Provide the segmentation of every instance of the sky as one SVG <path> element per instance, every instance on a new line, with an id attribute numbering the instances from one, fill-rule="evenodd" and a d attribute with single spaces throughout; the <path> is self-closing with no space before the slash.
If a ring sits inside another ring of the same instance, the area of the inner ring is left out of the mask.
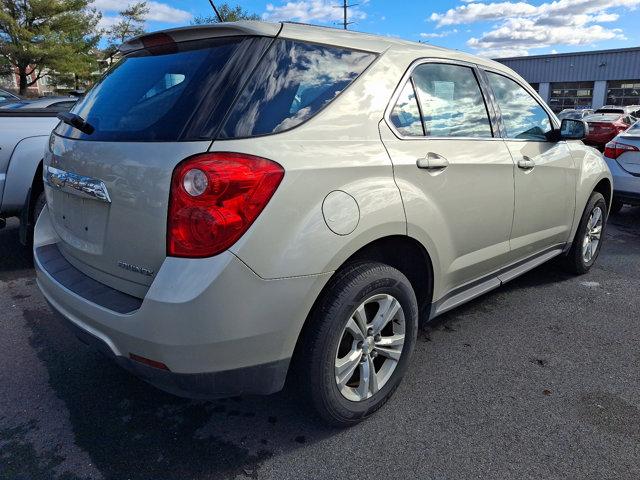
<path id="1" fill-rule="evenodd" d="M 355 22 L 349 29 L 429 43 L 494 58 L 499 57 L 542 54 L 640 46 L 640 0 L 555 0 L 539 1 L 529 0 L 507 1 L 448 0 L 438 1 L 415 0 L 352 0 L 359 5 L 351 7 L 349 20 Z M 270 21 L 291 20 L 326 25 L 336 25 L 342 18 L 342 8 L 334 8 L 343 0 L 257 0 L 233 1 L 229 4 L 239 4 L 248 11 Z M 195 15 L 207 15 L 212 12 L 208 0 L 188 0 L 158 1 L 148 1 L 150 8 L 146 26 L 149 31 L 187 25 Z M 103 25 L 108 25 L 122 8 L 126 7 L 130 0 L 95 0 L 93 6 L 103 13 Z"/>

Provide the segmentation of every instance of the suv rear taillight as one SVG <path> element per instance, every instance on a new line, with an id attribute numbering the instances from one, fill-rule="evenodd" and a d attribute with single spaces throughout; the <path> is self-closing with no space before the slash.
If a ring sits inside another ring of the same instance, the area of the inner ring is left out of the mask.
<path id="1" fill-rule="evenodd" d="M 270 160 L 250 155 L 234 153 L 218 152 L 195 155 L 181 162 L 175 169 L 173 173 L 169 203 L 167 239 L 167 256 L 198 258 L 212 256 L 224 251 L 230 247 L 244 234 L 268 203 L 284 176 L 284 170 L 280 165 Z"/>
<path id="2" fill-rule="evenodd" d="M 611 141 L 605 145 L 604 155 L 606 158 L 616 159 L 624 153 L 631 151 L 640 151 L 637 147 L 621 143 L 615 141 Z"/>

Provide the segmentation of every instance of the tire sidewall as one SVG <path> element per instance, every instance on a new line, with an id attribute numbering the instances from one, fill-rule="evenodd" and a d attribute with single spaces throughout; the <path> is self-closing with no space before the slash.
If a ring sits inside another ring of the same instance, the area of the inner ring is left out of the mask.
<path id="1" fill-rule="evenodd" d="M 317 399 L 331 412 L 332 417 L 340 419 L 342 423 L 357 422 L 371 414 L 381 407 L 396 389 L 408 367 L 415 344 L 418 326 L 418 311 L 416 298 L 410 283 L 402 273 L 385 265 L 376 265 L 357 277 L 353 282 L 338 282 L 328 293 L 321 321 L 326 322 L 325 334 L 319 343 L 316 359 L 321 363 L 316 374 L 320 376 L 315 394 L 322 397 Z M 341 394 L 335 381 L 335 356 L 342 333 L 348 320 L 359 305 L 372 296 L 383 293 L 391 295 L 398 300 L 402 307 L 405 318 L 405 341 L 401 357 L 391 377 L 383 387 L 372 397 L 363 401 L 356 402 L 348 400 Z M 337 297 L 346 301 L 335 301 Z"/>
<path id="2" fill-rule="evenodd" d="M 36 199 L 33 209 L 33 224 L 34 226 L 37 221 L 39 216 L 43 209 L 46 204 L 46 197 L 44 192 L 41 192 Z"/>
<path id="3" fill-rule="evenodd" d="M 574 260 L 579 270 L 585 273 L 591 268 L 597 259 L 601 250 L 603 244 L 608 217 L 608 210 L 606 202 L 601 193 L 594 192 L 591 196 L 583 213 L 579 227 L 576 233 L 576 237 L 574 243 Z M 597 206 L 601 207 L 603 218 L 602 229 L 599 243 L 595 253 L 589 262 L 585 262 L 582 253 L 582 243 L 586 234 L 588 221 L 592 212 Z"/>

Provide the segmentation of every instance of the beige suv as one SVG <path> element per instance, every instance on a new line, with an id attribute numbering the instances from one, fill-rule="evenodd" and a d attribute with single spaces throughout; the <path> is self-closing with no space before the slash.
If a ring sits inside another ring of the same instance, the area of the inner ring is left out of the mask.
<path id="1" fill-rule="evenodd" d="M 47 204 L 37 223 L 34 250 L 39 286 L 48 301 L 80 338 L 114 358 L 116 362 L 157 387 L 189 398 L 271 393 L 280 390 L 290 372 L 327 422 L 352 425 L 380 408 L 396 389 L 410 362 L 419 320 L 429 320 L 557 256 L 563 256 L 568 267 L 577 274 L 587 272 L 597 258 L 611 198 L 611 176 L 600 154 L 580 142 L 586 127 L 581 120 L 566 120 L 561 124 L 528 84 L 502 64 L 456 52 L 395 39 L 302 25 L 249 22 L 177 29 L 139 37 L 122 45 L 123 58 L 54 129 L 44 163 Z"/>

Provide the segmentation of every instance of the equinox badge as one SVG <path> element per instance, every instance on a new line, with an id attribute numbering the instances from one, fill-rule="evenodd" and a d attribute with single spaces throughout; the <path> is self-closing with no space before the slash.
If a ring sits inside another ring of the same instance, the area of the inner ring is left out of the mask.
<path id="1" fill-rule="evenodd" d="M 118 261 L 118 265 L 119 267 L 132 272 L 141 274 L 147 276 L 152 276 L 154 272 L 154 271 L 146 268 L 131 264 L 128 263 L 123 261 Z"/>

